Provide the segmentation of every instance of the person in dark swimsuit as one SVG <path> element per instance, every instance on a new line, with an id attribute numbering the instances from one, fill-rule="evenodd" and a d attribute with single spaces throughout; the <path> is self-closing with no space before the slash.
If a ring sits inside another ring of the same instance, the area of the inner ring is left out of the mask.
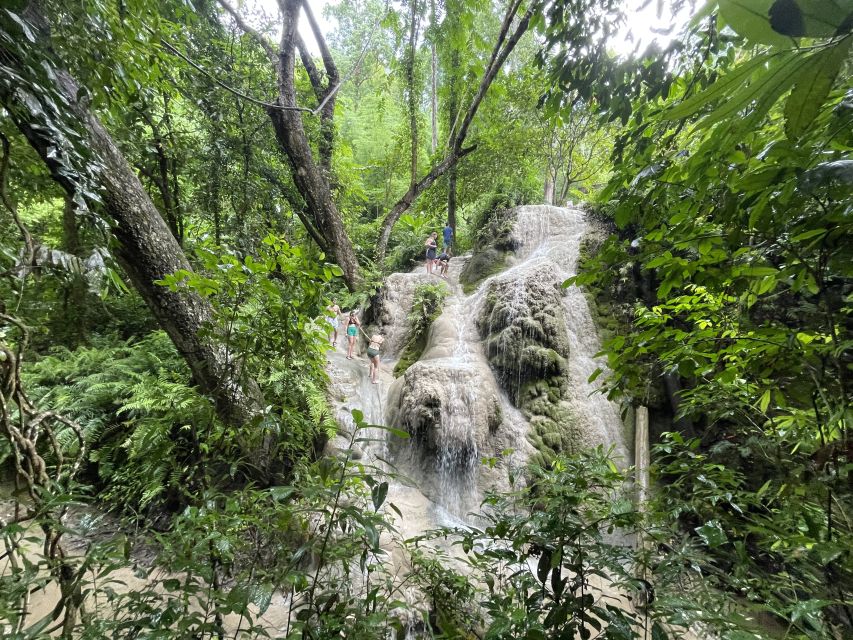
<path id="1" fill-rule="evenodd" d="M 374 334 L 370 339 L 369 345 L 367 351 L 367 355 L 370 363 L 369 372 L 372 384 L 379 384 L 377 379 L 379 364 L 379 355 L 381 346 L 384 341 L 384 337 L 379 334 Z"/>
<path id="2" fill-rule="evenodd" d="M 432 274 L 434 265 L 435 265 L 437 245 L 437 232 L 432 232 L 424 244 L 426 248 L 426 269 L 428 274 Z"/>
<path id="3" fill-rule="evenodd" d="M 450 250 L 446 249 L 437 257 L 437 264 L 439 268 L 439 275 L 443 278 L 447 279 L 447 274 L 449 266 L 449 260 L 451 259 Z"/>
<path id="4" fill-rule="evenodd" d="M 347 359 L 353 359 L 353 353 L 359 329 L 361 325 L 358 319 L 356 310 L 352 310 L 349 315 L 347 323 L 347 334 L 348 344 Z"/>

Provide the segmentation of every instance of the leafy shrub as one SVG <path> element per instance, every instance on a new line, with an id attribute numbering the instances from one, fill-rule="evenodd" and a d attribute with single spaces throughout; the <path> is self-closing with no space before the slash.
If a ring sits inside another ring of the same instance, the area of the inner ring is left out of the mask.
<path id="1" fill-rule="evenodd" d="M 209 431 L 216 422 L 212 403 L 187 384 L 191 374 L 165 333 L 157 331 L 136 342 L 129 341 L 115 346 L 82 347 L 72 351 L 61 348 L 29 366 L 24 377 L 31 395 L 40 405 L 62 413 L 76 420 L 83 428 L 90 451 L 91 477 L 102 490 L 102 498 L 115 505 L 141 511 L 178 500 L 192 484 L 191 449 L 200 432 Z M 70 428 L 57 433 L 56 437 L 65 448 L 77 448 L 77 440 Z"/>
<path id="2" fill-rule="evenodd" d="M 440 232 L 441 222 L 435 218 L 405 214 L 399 219 L 394 231 L 396 242 L 389 256 L 388 266 L 391 271 L 407 271 L 414 267 L 418 262 L 424 260 L 425 250 L 424 243 L 428 235 L 433 231 Z"/>
<path id="3" fill-rule="evenodd" d="M 429 328 L 434 320 L 440 315 L 442 303 L 450 291 L 444 282 L 419 284 L 415 289 L 413 298 L 412 309 L 408 317 L 409 323 L 409 337 L 394 371 L 394 375 L 398 377 L 420 358 L 426 346 L 426 341 Z"/>

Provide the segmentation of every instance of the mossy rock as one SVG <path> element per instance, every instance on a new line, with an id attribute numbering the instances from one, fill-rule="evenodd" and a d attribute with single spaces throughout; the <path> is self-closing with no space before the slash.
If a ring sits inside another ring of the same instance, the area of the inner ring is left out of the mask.
<path id="1" fill-rule="evenodd" d="M 471 293 L 485 279 L 503 270 L 506 266 L 507 252 L 493 247 L 488 247 L 474 254 L 466 263 L 459 277 L 459 280 L 466 294 Z"/>
<path id="2" fill-rule="evenodd" d="M 427 333 L 423 332 L 417 336 L 414 340 L 410 340 L 404 347 L 399 359 L 394 368 L 393 373 L 394 377 L 400 377 L 415 363 L 419 360 L 426 346 L 427 340 Z"/>

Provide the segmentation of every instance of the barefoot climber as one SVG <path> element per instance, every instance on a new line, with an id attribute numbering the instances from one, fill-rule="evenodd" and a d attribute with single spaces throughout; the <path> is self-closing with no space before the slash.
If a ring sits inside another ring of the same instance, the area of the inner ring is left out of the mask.
<path id="1" fill-rule="evenodd" d="M 369 375 L 373 384 L 378 384 L 377 376 L 380 362 L 379 355 L 381 346 L 385 338 L 379 334 L 375 334 L 369 338 L 369 345 L 367 350 L 367 354 L 369 361 Z"/>
<path id="2" fill-rule="evenodd" d="M 358 319 L 356 310 L 351 310 L 347 322 L 347 334 L 348 344 L 347 359 L 353 359 L 353 349 L 354 349 L 358 332 L 361 326 L 359 319 Z"/>

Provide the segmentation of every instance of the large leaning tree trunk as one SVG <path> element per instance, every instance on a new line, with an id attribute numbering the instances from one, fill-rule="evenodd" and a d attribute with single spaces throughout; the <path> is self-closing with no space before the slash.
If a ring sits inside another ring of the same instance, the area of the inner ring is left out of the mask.
<path id="1" fill-rule="evenodd" d="M 340 87 L 339 74 L 317 23 L 306 3 L 306 12 L 315 38 L 319 44 L 325 68 L 325 79 L 314 63 L 296 28 L 303 0 L 278 0 L 282 18 L 282 34 L 277 50 L 265 36 L 248 25 L 233 6 L 226 0 L 218 0 L 221 7 L 230 14 L 240 28 L 256 40 L 265 53 L 277 75 L 278 95 L 274 104 L 268 104 L 267 109 L 279 147 L 288 159 L 294 184 L 305 203 L 305 209 L 314 229 L 322 236 L 325 249 L 342 269 L 345 282 L 350 289 L 355 289 L 361 278 L 359 261 L 332 196 L 331 183 L 331 162 L 334 140 L 333 118 L 336 93 Z M 296 49 L 298 49 L 319 105 L 313 110 L 299 106 L 296 99 L 295 70 Z M 303 122 L 303 113 L 321 117 L 322 140 L 319 146 L 319 163 L 315 158 Z"/>
<path id="2" fill-rule="evenodd" d="M 41 80 L 54 83 L 47 91 L 60 97 L 80 125 L 82 141 L 92 159 L 101 166 L 96 174 L 97 185 L 113 236 L 118 240 L 117 259 L 190 368 L 196 384 L 214 400 L 219 417 L 231 424 L 242 425 L 260 415 L 264 405 L 259 388 L 252 380 L 244 379 L 226 347 L 210 337 L 203 337 L 201 329 L 213 319 L 213 309 L 207 300 L 192 292 L 175 292 L 154 283 L 169 274 L 191 268 L 182 249 L 119 148 L 101 123 L 78 96 L 85 94 L 67 71 L 56 70 Z M 80 176 L 69 171 L 62 152 L 68 145 L 57 128 L 40 121 L 32 101 L 38 98 L 24 87 L 2 82 L 0 86 L 0 100 L 14 123 L 46 164 L 55 180 L 71 195 L 80 193 Z M 28 77 L 28 71 L 18 56 L 0 50 L 4 63 L 22 78 Z"/>

